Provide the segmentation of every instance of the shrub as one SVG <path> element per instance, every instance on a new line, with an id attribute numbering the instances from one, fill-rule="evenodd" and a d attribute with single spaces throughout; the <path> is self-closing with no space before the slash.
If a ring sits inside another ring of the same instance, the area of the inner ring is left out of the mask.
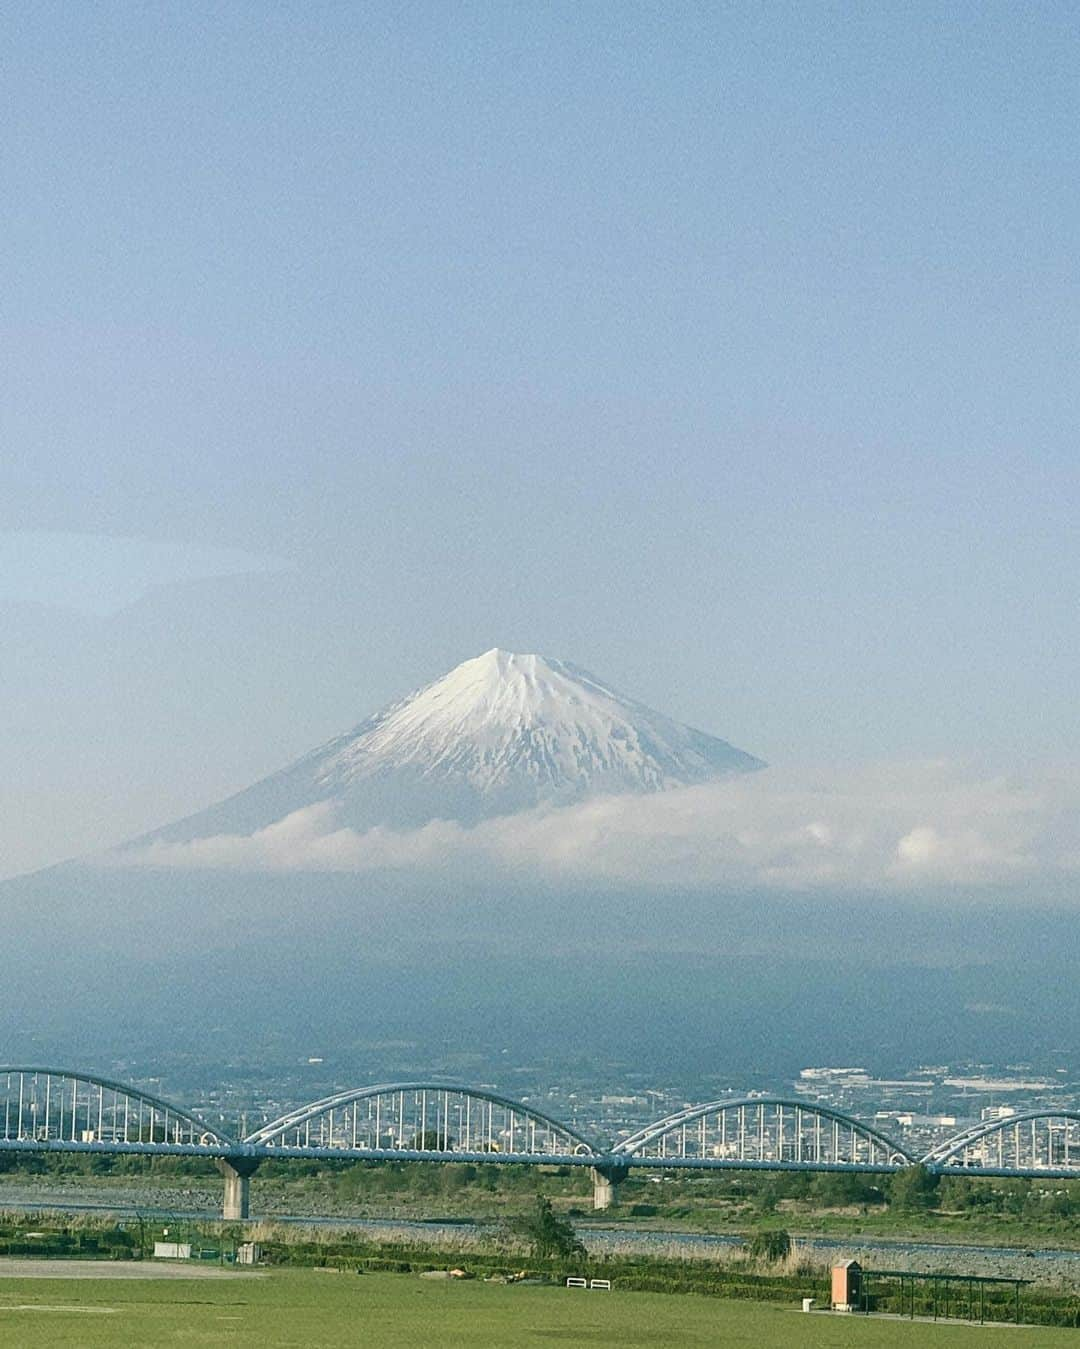
<path id="1" fill-rule="evenodd" d="M 792 1249 L 792 1241 L 789 1233 L 783 1229 L 765 1229 L 756 1232 L 749 1244 L 749 1253 L 751 1257 L 763 1259 L 773 1263 L 787 1259 Z"/>

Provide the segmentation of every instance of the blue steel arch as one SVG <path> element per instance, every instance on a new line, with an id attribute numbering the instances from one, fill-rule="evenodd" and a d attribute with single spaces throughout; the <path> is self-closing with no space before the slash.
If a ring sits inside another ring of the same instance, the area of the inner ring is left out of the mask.
<path id="1" fill-rule="evenodd" d="M 410 1081 L 378 1084 L 347 1090 L 297 1108 L 249 1133 L 243 1140 L 244 1145 L 271 1146 L 291 1131 L 298 1131 L 323 1116 L 375 1098 L 425 1093 L 460 1096 L 489 1104 L 538 1123 L 553 1133 L 564 1135 L 573 1142 L 575 1154 L 597 1156 L 603 1155 L 596 1143 L 573 1127 L 549 1116 L 534 1107 L 491 1090 L 460 1083 L 440 1081 Z M 419 1153 L 426 1151 L 450 1151 L 437 1149 L 412 1149 Z"/>
<path id="2" fill-rule="evenodd" d="M 29 1079 L 32 1086 L 37 1078 L 75 1083 L 113 1093 L 113 1097 L 135 1102 L 140 1102 L 166 1119 L 170 1118 L 187 1125 L 191 1132 L 227 1148 L 236 1148 L 236 1141 L 228 1134 L 189 1111 L 142 1089 L 92 1072 L 36 1065 L 2 1065 L 0 1071 L 0 1089 L 7 1091 L 11 1088 L 5 1084 L 14 1076 L 20 1076 L 24 1080 Z M 0 1128 L 0 1142 L 12 1141 L 9 1134 L 10 1112 Z M 44 1129 L 49 1128 L 47 1114 Z"/>
<path id="3" fill-rule="evenodd" d="M 1066 1109 L 1041 1108 L 974 1125 L 939 1143 L 920 1159 L 920 1164 L 936 1169 L 949 1168 L 951 1162 L 958 1170 L 962 1164 L 954 1162 L 969 1147 L 986 1141 L 996 1135 L 1002 1140 L 1011 1133 L 1015 1137 L 1021 1126 L 1043 1123 L 1049 1126 L 1059 1120 L 1067 1126 L 1063 1135 L 1064 1149 L 1064 1169 L 1080 1175 L 1080 1112 Z M 1054 1166 L 1051 1157 L 1045 1167 L 1039 1164 L 1036 1157 L 1032 1157 L 1027 1166 L 1021 1166 L 1018 1159 L 1009 1171 L 1014 1174 L 1025 1170 L 1048 1171 L 1063 1168 Z M 1076 1126 L 1071 1152 L 1067 1125 Z M 985 1167 L 977 1166 L 971 1169 L 995 1169 L 992 1163 Z"/>
<path id="4" fill-rule="evenodd" d="M 865 1139 L 870 1147 L 884 1151 L 886 1164 L 890 1166 L 912 1165 L 914 1160 L 899 1144 L 872 1126 L 826 1106 L 780 1097 L 766 1096 L 725 1099 L 688 1107 L 652 1123 L 615 1145 L 613 1155 L 634 1156 L 667 1134 L 704 1119 L 709 1115 L 742 1109 L 770 1109 L 793 1112 L 796 1119 L 823 1119 Z"/>

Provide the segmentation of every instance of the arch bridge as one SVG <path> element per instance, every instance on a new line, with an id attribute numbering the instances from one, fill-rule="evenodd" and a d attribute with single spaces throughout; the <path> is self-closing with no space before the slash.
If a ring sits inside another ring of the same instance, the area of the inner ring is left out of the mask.
<path id="1" fill-rule="evenodd" d="M 234 1143 L 228 1134 L 188 1111 L 139 1088 L 90 1073 L 40 1066 L 0 1067 L 0 1110 L 3 1116 L 0 1147 L 9 1150 L 91 1151 L 116 1150 L 130 1153 L 167 1151 L 174 1154 L 217 1155 L 221 1147 Z"/>
<path id="2" fill-rule="evenodd" d="M 244 1143 L 272 1150 L 277 1155 L 313 1155 L 340 1156 L 342 1150 L 369 1158 L 401 1158 L 413 1155 L 429 1160 L 502 1162 L 564 1160 L 569 1156 L 586 1160 L 598 1152 L 593 1142 L 573 1127 L 551 1118 L 538 1109 L 485 1088 L 435 1081 L 379 1084 L 343 1092 L 298 1108 L 248 1134 Z"/>
<path id="3" fill-rule="evenodd" d="M 970 1127 L 938 1145 L 921 1159 L 922 1163 L 939 1174 L 955 1173 L 1051 1179 L 1080 1177 L 1080 1112 L 1050 1109 L 1020 1113 Z"/>
<path id="4" fill-rule="evenodd" d="M 831 1108 L 778 1097 L 750 1097 L 724 1100 L 688 1107 L 648 1126 L 617 1144 L 612 1152 L 640 1163 L 648 1160 L 666 1166 L 685 1165 L 710 1168 L 887 1172 L 911 1165 L 913 1160 L 900 1146 L 875 1129 Z"/>
<path id="5" fill-rule="evenodd" d="M 41 1066 L 0 1067 L 0 1151 L 199 1156 L 214 1158 L 225 1179 L 224 1217 L 247 1218 L 250 1178 L 264 1160 L 293 1158 L 578 1166 L 591 1168 L 597 1209 L 613 1203 L 616 1184 L 636 1166 L 656 1169 L 893 1172 L 921 1163 L 933 1172 L 1050 1178 L 1080 1176 L 1080 1112 L 1038 1111 L 977 1125 L 954 1136 L 918 1159 L 874 1127 L 827 1106 L 772 1096 L 732 1098 L 686 1107 L 608 1145 L 538 1108 L 485 1087 L 431 1080 L 386 1083 L 355 1088 L 305 1104 L 259 1126 L 242 1137 L 144 1089 L 92 1073 Z"/>

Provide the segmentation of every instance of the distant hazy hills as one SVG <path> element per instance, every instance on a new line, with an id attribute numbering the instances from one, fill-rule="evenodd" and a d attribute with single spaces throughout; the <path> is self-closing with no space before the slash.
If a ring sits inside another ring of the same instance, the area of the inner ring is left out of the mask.
<path id="1" fill-rule="evenodd" d="M 598 794 L 657 792 L 763 767 L 763 762 L 716 737 L 677 722 L 622 695 L 583 670 L 563 661 L 494 649 L 468 661 L 280 771 L 223 802 L 148 836 L 177 843 L 222 834 L 250 834 L 306 807 L 331 800 L 338 804 L 337 820 L 360 830 L 377 824 L 409 828 L 439 817 L 468 823 L 546 803 L 570 803 Z"/>

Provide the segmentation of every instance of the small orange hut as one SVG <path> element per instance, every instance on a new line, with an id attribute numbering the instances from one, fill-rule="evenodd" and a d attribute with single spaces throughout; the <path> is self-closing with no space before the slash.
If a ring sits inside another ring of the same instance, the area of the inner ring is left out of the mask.
<path id="1" fill-rule="evenodd" d="M 858 1308 L 862 1290 L 862 1269 L 856 1260 L 846 1260 L 833 1266 L 831 1273 L 831 1303 L 833 1311 L 850 1312 Z"/>

